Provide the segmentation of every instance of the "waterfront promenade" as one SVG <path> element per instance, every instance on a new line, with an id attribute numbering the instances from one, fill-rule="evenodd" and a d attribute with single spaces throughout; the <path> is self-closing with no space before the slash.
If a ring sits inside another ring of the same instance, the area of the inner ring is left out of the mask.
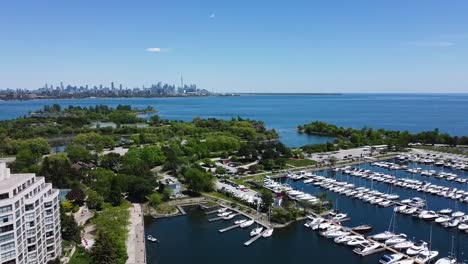
<path id="1" fill-rule="evenodd" d="M 143 213 L 142 208 L 140 204 L 132 204 L 132 207 L 129 208 L 130 212 L 130 216 L 128 230 L 129 230 L 127 239 L 126 243 L 128 258 L 125 264 L 145 264 L 146 260 L 144 228 L 143 219 Z"/>

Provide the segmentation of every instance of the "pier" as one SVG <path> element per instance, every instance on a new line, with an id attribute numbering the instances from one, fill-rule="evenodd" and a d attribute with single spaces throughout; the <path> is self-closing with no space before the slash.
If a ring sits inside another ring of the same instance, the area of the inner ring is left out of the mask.
<path id="1" fill-rule="evenodd" d="M 389 251 L 393 253 L 401 254 L 403 255 L 405 259 L 412 260 L 416 263 L 419 264 L 424 264 L 420 262 L 419 262 L 412 257 L 405 254 L 393 248 L 375 240 L 369 237 L 365 237 L 366 240 L 370 242 L 370 243 L 374 243 L 379 244 L 379 247 L 374 250 L 365 253 L 361 253 L 359 249 L 354 249 L 353 252 L 363 257 L 379 253 L 386 251 Z M 343 227 L 337 223 L 337 222 L 326 219 L 319 215 L 315 213 L 311 213 L 314 217 L 318 217 L 322 218 L 327 222 L 333 225 L 335 225 L 341 227 Z M 352 230 L 350 230 L 351 234 L 356 235 L 362 236 L 364 237 L 363 235 Z"/>
<path id="2" fill-rule="evenodd" d="M 248 246 L 263 236 L 263 234 L 267 231 L 265 230 L 256 236 L 250 239 L 243 244 L 246 246 Z"/>
<path id="3" fill-rule="evenodd" d="M 231 226 L 230 226 L 219 230 L 220 233 L 224 233 L 225 232 L 236 228 L 240 226 L 240 224 L 236 224 Z"/>

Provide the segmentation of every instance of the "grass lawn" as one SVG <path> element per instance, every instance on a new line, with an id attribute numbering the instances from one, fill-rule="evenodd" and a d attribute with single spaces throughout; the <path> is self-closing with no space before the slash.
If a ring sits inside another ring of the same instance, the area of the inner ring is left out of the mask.
<path id="1" fill-rule="evenodd" d="M 286 162 L 286 164 L 296 167 L 312 166 L 313 165 L 317 164 L 317 162 L 312 160 L 306 159 L 288 159 Z"/>
<path id="2" fill-rule="evenodd" d="M 70 260 L 69 264 L 87 264 L 91 263 L 91 258 L 88 252 L 81 248 L 77 248 L 74 254 Z"/>
<path id="3" fill-rule="evenodd" d="M 158 205 L 156 209 L 156 212 L 160 214 L 169 214 L 174 213 L 177 209 L 176 207 L 167 203 L 163 203 L 159 205 Z"/>

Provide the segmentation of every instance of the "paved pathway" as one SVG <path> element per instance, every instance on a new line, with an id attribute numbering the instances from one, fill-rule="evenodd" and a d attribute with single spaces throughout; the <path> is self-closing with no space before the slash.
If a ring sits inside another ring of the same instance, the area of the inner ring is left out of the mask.
<path id="1" fill-rule="evenodd" d="M 142 264 L 146 263 L 145 250 L 145 239 L 144 232 L 143 215 L 142 208 L 140 204 L 131 204 L 134 206 L 129 209 L 131 214 L 130 217 L 130 223 L 128 227 L 129 231 L 126 244 L 128 257 L 126 264 Z"/>

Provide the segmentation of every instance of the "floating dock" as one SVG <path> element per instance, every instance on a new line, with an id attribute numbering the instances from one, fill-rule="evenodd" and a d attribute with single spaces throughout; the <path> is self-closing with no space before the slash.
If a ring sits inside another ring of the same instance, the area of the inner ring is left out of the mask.
<path id="1" fill-rule="evenodd" d="M 235 224 L 237 225 L 233 225 L 219 230 L 220 233 L 224 233 L 225 232 L 236 228 L 240 226 L 240 224 Z"/>
<path id="2" fill-rule="evenodd" d="M 261 237 L 262 237 L 263 233 L 267 232 L 266 231 L 266 230 L 264 231 L 252 238 L 243 244 L 246 246 L 248 246 L 257 240 Z"/>

